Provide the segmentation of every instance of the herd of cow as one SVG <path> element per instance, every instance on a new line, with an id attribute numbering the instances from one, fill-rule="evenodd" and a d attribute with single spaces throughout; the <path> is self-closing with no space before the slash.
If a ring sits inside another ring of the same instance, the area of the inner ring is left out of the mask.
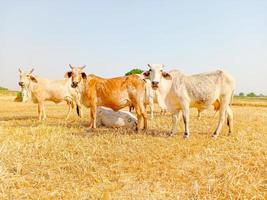
<path id="1" fill-rule="evenodd" d="M 81 104 L 90 109 L 90 119 L 89 128 L 96 128 L 98 122 L 106 125 L 110 127 L 123 126 L 134 128 L 138 131 L 142 129 L 142 120 L 143 122 L 143 128 L 147 130 L 147 120 L 146 105 L 150 105 L 151 115 L 153 119 L 153 103 L 157 102 L 161 110 L 166 110 L 172 113 L 172 129 L 171 134 L 174 135 L 177 131 L 177 123 L 182 115 L 185 127 L 184 134 L 184 138 L 189 138 L 189 115 L 190 107 L 198 108 L 199 113 L 212 106 L 219 112 L 219 121 L 212 137 L 218 137 L 226 118 L 230 134 L 233 129 L 233 113 L 231 108 L 231 104 L 235 87 L 235 82 L 233 78 L 223 71 L 219 70 L 212 72 L 193 75 L 186 75 L 176 69 L 169 72 L 164 72 L 164 65 L 160 64 L 148 64 L 149 70 L 139 75 L 131 75 L 107 79 L 91 74 L 87 75 L 84 71 L 85 66 L 81 67 L 75 67 L 70 64 L 70 71 L 65 72 L 65 80 L 50 80 L 34 76 L 33 71 L 27 72 L 19 69 L 20 75 L 19 85 L 21 86 L 22 90 L 23 99 L 30 95 L 33 102 L 38 104 L 38 114 L 39 120 L 46 120 L 46 115 L 44 105 L 44 101 L 52 101 L 56 103 L 66 101 L 69 107 L 67 119 L 75 102 L 78 116 L 82 116 Z M 129 112 L 120 110 L 126 107 L 134 107 L 137 118 Z"/>

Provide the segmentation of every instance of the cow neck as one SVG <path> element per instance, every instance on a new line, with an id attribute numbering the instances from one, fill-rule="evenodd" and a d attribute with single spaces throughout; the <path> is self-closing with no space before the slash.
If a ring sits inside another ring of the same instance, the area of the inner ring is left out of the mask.
<path id="1" fill-rule="evenodd" d="M 159 86 L 158 91 L 161 96 L 166 97 L 167 95 L 170 91 L 172 84 L 172 80 L 167 80 L 164 78 L 162 78 L 159 84 Z"/>

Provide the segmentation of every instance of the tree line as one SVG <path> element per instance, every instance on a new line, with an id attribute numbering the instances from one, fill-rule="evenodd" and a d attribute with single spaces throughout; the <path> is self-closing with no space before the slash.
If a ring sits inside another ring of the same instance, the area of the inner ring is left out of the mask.
<path id="1" fill-rule="evenodd" d="M 244 92 L 240 92 L 238 96 L 242 97 L 246 97 L 244 96 L 249 97 L 265 97 L 265 95 L 261 93 L 259 94 L 258 95 L 253 92 L 252 92 L 245 94 Z"/>

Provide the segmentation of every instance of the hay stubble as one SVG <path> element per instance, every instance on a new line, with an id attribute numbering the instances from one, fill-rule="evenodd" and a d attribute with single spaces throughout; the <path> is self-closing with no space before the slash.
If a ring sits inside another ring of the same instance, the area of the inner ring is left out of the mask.
<path id="1" fill-rule="evenodd" d="M 227 136 L 227 130 L 226 125 L 217 139 L 213 141 L 210 136 L 216 125 L 217 119 L 213 117 L 213 111 L 206 111 L 203 115 L 201 120 L 197 120 L 196 111 L 192 109 L 190 121 L 191 136 L 189 140 L 183 140 L 182 135 L 182 123 L 179 124 L 179 130 L 176 136 L 169 137 L 171 122 L 171 115 L 163 116 L 157 114 L 154 121 L 149 120 L 149 131 L 140 134 L 124 129 L 114 129 L 100 128 L 94 131 L 87 131 L 87 111 L 83 119 L 78 119 L 73 112 L 69 120 L 65 122 L 66 105 L 47 104 L 48 121 L 41 123 L 37 122 L 36 106 L 30 103 L 24 104 L 11 101 L 11 97 L 0 96 L 0 199 L 7 199 L 145 199 L 220 199 L 253 198 L 262 199 L 266 198 L 266 178 L 267 107 L 241 106 L 234 107 L 235 120 L 233 136 Z"/>

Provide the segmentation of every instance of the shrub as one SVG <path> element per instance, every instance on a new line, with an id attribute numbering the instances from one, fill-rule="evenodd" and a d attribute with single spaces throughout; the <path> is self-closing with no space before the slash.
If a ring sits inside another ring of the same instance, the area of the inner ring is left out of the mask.
<path id="1" fill-rule="evenodd" d="M 14 100 L 16 102 L 22 102 L 22 93 L 21 92 L 17 92 L 16 97 Z"/>
<path id="2" fill-rule="evenodd" d="M 144 72 L 143 70 L 136 68 L 133 69 L 128 72 L 124 74 L 126 75 L 124 76 L 127 76 L 133 74 L 140 74 Z"/>
<path id="3" fill-rule="evenodd" d="M 251 92 L 247 94 L 247 97 L 256 97 L 257 95 L 253 92 Z"/>

